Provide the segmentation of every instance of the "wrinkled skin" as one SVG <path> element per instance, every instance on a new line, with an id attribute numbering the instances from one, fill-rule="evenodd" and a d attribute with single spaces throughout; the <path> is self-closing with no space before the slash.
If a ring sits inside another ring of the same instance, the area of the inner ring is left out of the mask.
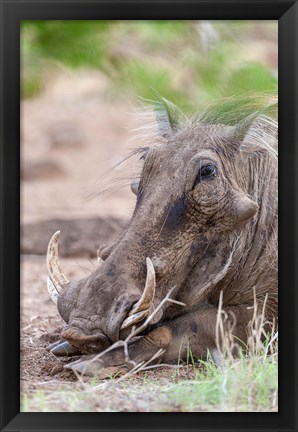
<path id="1" fill-rule="evenodd" d="M 172 297 L 187 306 L 165 303 L 160 312 L 138 340 L 130 342 L 129 353 L 131 360 L 138 362 L 148 360 L 161 348 L 165 351 L 158 361 L 177 362 L 178 358 L 184 358 L 189 346 L 195 357 L 202 357 L 216 348 L 216 319 L 219 296 L 222 290 L 224 311 L 236 322 L 233 334 L 245 343 L 247 339 L 247 326 L 253 315 L 253 286 L 261 306 L 264 296 L 268 293 L 267 312 L 268 319 L 275 319 L 277 311 L 277 277 L 274 265 L 276 261 L 276 192 L 277 172 L 269 156 L 265 151 L 255 155 L 244 154 L 240 147 L 248 131 L 238 134 L 234 133 L 231 127 L 198 123 L 166 134 L 144 151 L 144 167 L 139 181 L 134 181 L 131 189 L 137 193 L 136 206 L 129 225 L 116 243 L 101 253 L 103 261 L 92 275 L 77 282 L 70 282 L 59 296 L 58 311 L 67 324 L 61 335 L 76 351 L 85 354 L 99 353 L 112 343 L 127 336 L 132 328 L 120 330 L 122 323 L 143 292 L 146 275 L 146 257 L 150 257 L 156 272 L 156 290 L 154 306 L 158 305 L 170 289 L 175 286 Z M 95 372 L 101 366 L 123 365 L 125 361 L 123 348 L 119 348 L 106 354 L 87 368 L 84 362 L 75 363 L 72 367 L 78 370 Z"/>

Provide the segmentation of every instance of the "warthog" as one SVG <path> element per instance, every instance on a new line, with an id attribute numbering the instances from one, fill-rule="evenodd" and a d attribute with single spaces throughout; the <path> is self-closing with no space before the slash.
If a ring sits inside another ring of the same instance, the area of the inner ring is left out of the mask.
<path id="1" fill-rule="evenodd" d="M 189 348 L 195 357 L 205 357 L 208 351 L 216 353 L 219 340 L 216 328 L 218 305 L 221 301 L 227 319 L 223 324 L 225 329 L 232 326 L 232 333 L 236 340 L 246 344 L 256 304 L 259 312 L 264 308 L 267 322 L 276 321 L 277 315 L 277 122 L 262 112 L 251 113 L 229 125 L 221 121 L 225 115 L 201 115 L 189 120 L 170 103 L 162 98 L 156 105 L 158 131 L 150 135 L 151 145 L 140 149 L 144 164 L 140 178 L 132 182 L 132 190 L 137 196 L 134 212 L 128 226 L 114 245 L 103 250 L 98 270 L 82 280 L 69 282 L 61 272 L 58 261 L 58 232 L 54 235 L 49 244 L 47 261 L 49 274 L 48 286 L 51 297 L 57 303 L 58 311 L 67 325 L 61 333 L 61 340 L 49 347 L 55 355 L 88 354 L 100 353 L 117 341 L 125 339 L 132 330 L 142 325 L 138 338 L 130 339 L 125 350 L 118 343 L 118 348 L 109 351 L 89 365 L 84 361 L 75 362 L 70 366 L 78 371 L 87 370 L 93 371 L 100 366 L 125 364 L 128 357 L 133 362 L 147 361 L 159 351 L 158 361 L 175 362 L 185 357 Z"/>

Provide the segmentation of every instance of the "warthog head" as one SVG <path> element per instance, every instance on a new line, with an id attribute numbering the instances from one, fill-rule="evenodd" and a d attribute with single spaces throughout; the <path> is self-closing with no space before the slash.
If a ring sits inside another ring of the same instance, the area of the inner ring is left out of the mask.
<path id="1" fill-rule="evenodd" d="M 84 353 L 100 352 L 118 339 L 126 337 L 132 325 L 142 322 L 160 303 L 170 289 L 174 287 L 173 298 L 187 306 L 165 303 L 149 324 L 155 325 L 190 310 L 203 300 L 207 301 L 209 292 L 227 273 L 239 234 L 254 220 L 259 207 L 250 183 L 248 156 L 246 151 L 247 143 L 255 134 L 257 117 L 251 116 L 233 126 L 206 121 L 202 118 L 191 121 L 164 99 L 157 107 L 158 132 L 152 139 L 152 145 L 142 148 L 143 169 L 139 179 L 132 181 L 132 190 L 137 196 L 135 208 L 130 223 L 117 242 L 102 253 L 102 259 L 97 270 L 89 276 L 78 281 L 69 282 L 61 272 L 58 261 L 58 232 L 54 235 L 49 245 L 48 254 L 49 288 L 51 296 L 57 303 L 58 311 L 67 325 L 62 334 L 65 346 Z M 62 350 L 57 346 L 56 353 Z"/>

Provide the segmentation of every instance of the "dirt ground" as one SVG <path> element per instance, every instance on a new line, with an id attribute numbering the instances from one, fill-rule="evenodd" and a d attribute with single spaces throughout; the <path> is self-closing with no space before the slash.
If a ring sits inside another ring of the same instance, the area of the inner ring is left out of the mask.
<path id="1" fill-rule="evenodd" d="M 114 369 L 108 370 L 100 377 L 84 377 L 79 381 L 73 372 L 66 370 L 63 366 L 68 362 L 80 357 L 56 357 L 46 350 L 46 346 L 57 339 L 59 334 L 57 331 L 63 324 L 54 304 L 49 298 L 46 287 L 46 279 L 45 260 L 43 256 L 22 256 L 21 265 L 22 280 L 21 285 L 21 302 L 22 306 L 21 319 L 21 411 L 28 411 L 164 411 L 181 411 L 180 405 L 168 398 L 169 386 L 174 385 L 183 379 L 190 380 L 194 377 L 193 367 L 174 369 L 162 368 L 144 372 L 118 383 L 113 378 L 118 378 Z M 75 279 L 83 276 L 96 265 L 96 259 L 90 260 L 82 258 L 62 258 L 61 265 L 69 277 Z M 103 384 L 107 387 L 92 391 L 95 386 Z"/>
<path id="2" fill-rule="evenodd" d="M 102 85 L 101 75 L 85 72 L 63 76 L 55 80 L 39 98 L 21 102 L 21 160 L 22 222 L 27 223 L 54 218 L 74 219 L 95 216 L 104 216 L 129 217 L 133 208 L 134 199 L 128 187 L 122 187 L 126 183 L 122 179 L 131 175 L 132 163 L 124 164 L 107 174 L 136 143 L 131 143 L 132 135 L 129 130 L 134 118 L 130 113 L 134 110 L 131 105 L 103 99 L 100 89 Z M 99 193 L 108 188 L 106 195 Z M 120 180 L 119 188 L 116 187 L 117 179 Z"/>
<path id="3" fill-rule="evenodd" d="M 51 234 L 57 230 L 61 229 L 61 266 L 70 279 L 82 278 L 97 266 L 96 251 L 98 247 L 113 242 L 128 219 L 134 207 L 134 197 L 130 190 L 126 179 L 133 176 L 132 172 L 135 167 L 130 163 L 105 175 L 132 146 L 128 126 L 131 121 L 131 106 L 103 100 L 101 91 L 104 84 L 100 75 L 83 73 L 75 76 L 70 75 L 56 80 L 43 95 L 33 100 L 22 102 L 21 189 L 21 222 L 22 226 L 21 253 L 21 411 L 133 411 L 180 410 L 167 399 L 162 400 L 162 386 L 175 381 L 178 376 L 172 370 L 164 369 L 151 371 L 117 385 L 110 382 L 104 392 L 97 392 L 95 396 L 79 396 L 83 385 L 71 371 L 66 371 L 63 367 L 69 358 L 57 358 L 44 348 L 59 337 L 59 329 L 63 323 L 47 293 L 45 257 L 47 244 Z M 118 188 L 118 184 L 112 183 L 112 178 L 120 179 L 120 186 L 126 183 L 126 188 Z M 113 193 L 97 194 L 110 186 Z M 184 375 L 183 367 L 178 374 Z M 186 374 L 192 375 L 189 368 Z"/>

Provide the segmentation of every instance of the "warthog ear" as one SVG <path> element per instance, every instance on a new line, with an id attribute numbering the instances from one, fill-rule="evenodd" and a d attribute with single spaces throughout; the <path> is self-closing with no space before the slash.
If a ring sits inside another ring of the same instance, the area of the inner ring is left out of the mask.
<path id="1" fill-rule="evenodd" d="M 232 143 L 242 152 L 240 153 L 249 155 L 261 151 L 267 151 L 273 158 L 277 159 L 277 150 L 276 146 L 278 126 L 276 121 L 273 119 L 264 115 L 260 115 L 259 113 L 255 113 L 248 116 L 233 127 L 229 127 L 227 133 L 227 137 L 231 143 Z"/>
<path id="2" fill-rule="evenodd" d="M 156 100 L 153 101 L 153 107 L 157 122 L 158 128 L 160 135 L 165 137 L 173 134 L 177 130 L 178 130 L 182 123 L 188 123 L 189 120 L 187 118 L 177 106 L 160 95 L 157 91 L 152 90 Z"/>

